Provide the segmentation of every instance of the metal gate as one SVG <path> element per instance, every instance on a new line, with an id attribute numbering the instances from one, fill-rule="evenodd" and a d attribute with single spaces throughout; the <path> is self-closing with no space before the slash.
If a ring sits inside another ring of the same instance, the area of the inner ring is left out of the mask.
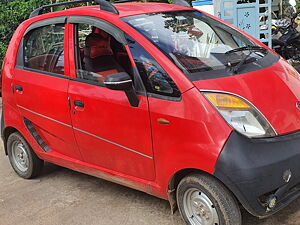
<path id="1" fill-rule="evenodd" d="M 227 0 L 214 1 L 215 7 L 220 12 L 216 12 L 216 15 L 223 20 L 235 26 L 264 43 L 270 47 L 272 47 L 272 43 L 271 22 L 272 21 L 271 14 L 271 10 L 272 0 L 255 0 L 251 1 Z M 220 4 L 219 6 L 216 4 Z"/>

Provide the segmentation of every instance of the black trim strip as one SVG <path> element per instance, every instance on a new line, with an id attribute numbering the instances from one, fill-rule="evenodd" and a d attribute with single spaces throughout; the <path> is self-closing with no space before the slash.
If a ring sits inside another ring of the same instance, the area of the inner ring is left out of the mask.
<path id="1" fill-rule="evenodd" d="M 120 29 L 114 25 L 106 21 L 95 17 L 85 16 L 70 16 L 69 20 L 68 18 L 68 23 L 79 24 L 88 24 L 97 27 L 101 28 L 103 30 L 113 36 L 116 40 L 122 44 L 126 45 L 127 43 L 127 41 L 124 35 L 124 32 Z"/>
<path id="2" fill-rule="evenodd" d="M 1 119 L 1 137 L 4 142 L 4 131 L 5 127 L 4 118 L 4 109 L 2 105 Z"/>
<path id="3" fill-rule="evenodd" d="M 32 24 L 27 28 L 23 35 L 23 38 L 27 34 L 32 30 L 37 28 L 49 25 L 64 24 L 65 24 L 65 22 L 67 18 L 67 16 L 62 16 L 58 17 L 55 17 L 39 21 Z"/>
<path id="4" fill-rule="evenodd" d="M 147 92 L 147 96 L 150 97 L 163 100 L 176 102 L 180 102 L 182 99 L 182 95 L 181 95 L 178 97 L 163 95 L 158 94 L 149 92 Z"/>
<path id="5" fill-rule="evenodd" d="M 25 118 L 23 119 L 26 126 L 30 133 L 39 145 L 42 148 L 44 152 L 49 152 L 50 150 L 49 146 L 48 146 L 40 136 L 32 124 L 28 119 Z"/>

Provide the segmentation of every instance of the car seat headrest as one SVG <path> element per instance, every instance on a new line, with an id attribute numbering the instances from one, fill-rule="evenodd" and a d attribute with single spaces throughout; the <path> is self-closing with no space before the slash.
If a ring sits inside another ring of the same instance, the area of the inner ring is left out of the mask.
<path id="1" fill-rule="evenodd" d="M 109 39 L 105 39 L 102 35 L 94 33 L 90 33 L 86 38 L 86 48 L 85 55 L 86 57 L 95 58 L 101 56 L 109 56 L 113 55 L 113 52 L 110 46 L 110 42 Z"/>
<path id="2" fill-rule="evenodd" d="M 104 39 L 109 39 L 110 37 L 110 35 L 106 32 L 96 27 L 93 28 L 93 33 L 101 35 Z"/>

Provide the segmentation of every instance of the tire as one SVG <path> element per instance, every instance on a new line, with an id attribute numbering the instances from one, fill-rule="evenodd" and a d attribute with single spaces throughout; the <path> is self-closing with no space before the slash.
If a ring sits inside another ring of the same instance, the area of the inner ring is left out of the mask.
<path id="1" fill-rule="evenodd" d="M 7 148 L 9 160 L 12 167 L 17 174 L 21 177 L 27 179 L 33 178 L 37 176 L 41 173 L 44 164 L 43 160 L 39 159 L 35 153 L 27 142 L 24 138 L 19 132 L 16 132 L 11 134 L 8 138 L 7 143 Z"/>
<path id="2" fill-rule="evenodd" d="M 177 188 L 177 202 L 180 213 L 184 221 L 189 225 L 241 225 L 242 223 L 240 208 L 236 199 L 227 189 L 223 184 L 211 176 L 203 174 L 191 174 L 181 180 Z"/>

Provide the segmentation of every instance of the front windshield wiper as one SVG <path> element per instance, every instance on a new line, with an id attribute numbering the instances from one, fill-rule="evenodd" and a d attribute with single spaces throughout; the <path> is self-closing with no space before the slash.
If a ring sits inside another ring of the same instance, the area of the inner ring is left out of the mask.
<path id="1" fill-rule="evenodd" d="M 263 47 L 259 46 L 252 46 L 248 45 L 248 46 L 241 47 L 227 51 L 228 52 L 225 52 L 226 55 L 237 52 L 248 50 L 252 52 L 258 51 L 261 52 L 267 52 L 267 49 Z"/>
<path id="2" fill-rule="evenodd" d="M 267 52 L 267 49 L 260 46 L 249 46 L 249 45 L 247 46 L 238 48 L 225 52 L 226 55 L 228 55 L 232 53 L 248 50 L 249 52 L 249 54 L 248 54 L 243 58 L 242 59 L 237 65 L 233 67 L 232 71 L 236 74 L 242 65 L 246 62 L 248 58 L 252 53 L 257 51 L 265 53 Z M 228 59 L 228 66 L 231 66 L 231 63 Z"/>

